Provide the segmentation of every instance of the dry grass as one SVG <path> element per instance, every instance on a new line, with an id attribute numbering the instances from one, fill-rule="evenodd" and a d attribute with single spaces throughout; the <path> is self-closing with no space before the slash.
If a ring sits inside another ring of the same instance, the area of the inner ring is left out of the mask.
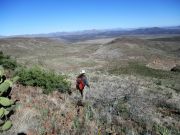
<path id="1" fill-rule="evenodd" d="M 172 108 L 178 111 L 178 102 L 180 98 L 176 96 L 169 96 L 169 89 L 165 87 L 162 88 L 164 92 L 158 92 L 159 87 L 150 80 L 145 81 L 144 79 L 137 78 L 133 76 L 129 77 L 130 76 L 117 76 L 101 75 L 91 74 L 90 80 L 92 83 L 91 89 L 87 95 L 87 99 L 92 105 L 95 111 L 96 120 L 99 120 L 96 122 L 102 126 L 112 127 L 112 125 L 117 127 L 117 126 L 123 124 L 120 122 L 124 121 L 128 122 L 127 119 L 131 120 L 136 126 L 134 128 L 128 127 L 139 133 L 144 132 L 147 130 L 152 132 L 154 123 L 162 124 L 166 123 L 168 118 L 166 116 L 160 117 L 164 114 L 160 114 L 156 107 L 157 104 L 166 104 L 161 101 L 171 102 L 171 105 L 175 105 L 177 106 Z M 176 117 L 170 117 L 174 120 L 168 122 L 170 127 L 173 127 L 173 123 L 174 123 L 177 131 L 180 123 Z M 120 110 L 117 110 L 116 106 L 121 104 Z M 157 92 L 152 93 L 152 89 Z M 171 89 L 172 93 L 177 93 Z M 122 118 L 123 120 L 118 121 Z M 116 113 L 119 111 L 119 114 Z M 142 129 L 137 129 L 140 128 Z"/>
<path id="2" fill-rule="evenodd" d="M 72 91 L 72 95 L 65 94 L 61 94 L 57 92 L 47 95 L 42 94 L 42 90 L 38 88 L 18 86 L 14 87 L 12 95 L 12 99 L 20 99 L 19 106 L 16 113 L 12 116 L 14 127 L 6 133 L 15 134 L 21 132 L 37 134 L 97 134 L 99 133 L 104 134 L 108 133 L 125 134 L 133 133 L 140 134 L 155 133 L 159 134 L 163 132 L 166 132 L 174 134 L 178 133 L 180 122 L 178 111 L 180 108 L 179 104 L 180 100 L 180 95 L 170 88 L 155 83 L 155 81 L 148 78 L 125 75 L 116 76 L 107 74 L 103 74 L 99 72 L 94 72 L 90 73 L 87 73 L 91 87 L 90 89 L 86 88 L 86 100 L 81 101 L 80 93 L 76 90 Z M 72 89 L 76 88 L 74 82 L 76 75 L 72 73 L 69 76 L 72 83 Z"/>

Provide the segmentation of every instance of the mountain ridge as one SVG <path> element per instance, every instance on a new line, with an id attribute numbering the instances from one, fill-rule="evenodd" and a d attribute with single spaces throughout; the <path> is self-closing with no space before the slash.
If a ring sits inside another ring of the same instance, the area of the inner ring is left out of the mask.
<path id="1" fill-rule="evenodd" d="M 66 36 L 78 35 L 89 34 L 96 34 L 109 36 L 110 34 L 111 33 L 115 35 L 119 34 L 123 35 L 140 34 L 180 34 L 180 26 L 168 26 L 166 27 L 148 27 L 130 28 L 121 28 L 103 29 L 96 29 L 84 30 L 74 31 L 64 32 L 66 31 L 58 32 L 43 33 L 35 34 L 29 34 L 15 35 L 5 36 L 8 37 L 20 36 L 27 37 L 49 37 Z M 2 34 L 0 35 L 4 37 Z"/>

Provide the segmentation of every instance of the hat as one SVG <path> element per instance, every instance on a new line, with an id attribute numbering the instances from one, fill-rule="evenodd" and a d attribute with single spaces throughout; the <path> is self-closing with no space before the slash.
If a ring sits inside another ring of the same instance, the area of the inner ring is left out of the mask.
<path id="1" fill-rule="evenodd" d="M 82 74 L 86 73 L 85 72 L 85 70 L 83 70 L 79 73 Z"/>

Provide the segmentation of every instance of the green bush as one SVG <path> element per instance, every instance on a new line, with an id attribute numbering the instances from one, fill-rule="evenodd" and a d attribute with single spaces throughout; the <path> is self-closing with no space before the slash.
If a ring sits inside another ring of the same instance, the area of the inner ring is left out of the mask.
<path id="1" fill-rule="evenodd" d="M 154 126 L 156 132 L 160 134 L 161 135 L 171 135 L 171 131 L 167 128 L 163 126 L 156 124 Z"/>
<path id="2" fill-rule="evenodd" d="M 157 79 L 159 80 L 156 80 L 153 82 L 157 85 L 162 85 L 162 84 L 161 80 Z"/>
<path id="3" fill-rule="evenodd" d="M 130 113 L 128 109 L 128 107 L 125 101 L 121 100 L 118 100 L 117 104 L 114 106 L 115 111 L 117 115 L 121 116 L 126 119 L 129 118 Z"/>
<path id="4" fill-rule="evenodd" d="M 5 69 L 9 69 L 13 70 L 18 67 L 18 65 L 15 59 L 10 58 L 10 56 L 8 56 L 4 55 L 2 51 L 0 51 L 0 65 L 2 65 Z"/>
<path id="5" fill-rule="evenodd" d="M 67 76 L 60 74 L 62 75 L 58 75 L 56 74 L 52 71 L 47 71 L 38 67 L 33 67 L 31 68 L 20 68 L 16 71 L 16 75 L 18 75 L 20 77 L 19 82 L 23 85 L 37 86 L 43 88 L 44 90 L 43 92 L 47 94 L 55 90 L 57 90 L 61 92 L 69 92 L 70 88 L 70 83 L 71 82 L 67 81 Z"/>
<path id="6" fill-rule="evenodd" d="M 91 120 L 93 120 L 94 116 L 92 105 L 88 104 L 85 106 L 85 115 L 86 119 Z"/>

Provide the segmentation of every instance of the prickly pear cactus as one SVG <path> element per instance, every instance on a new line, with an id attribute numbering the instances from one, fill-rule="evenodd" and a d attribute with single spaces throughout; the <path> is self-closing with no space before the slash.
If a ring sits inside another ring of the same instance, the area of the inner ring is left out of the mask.
<path id="1" fill-rule="evenodd" d="M 20 78 L 18 77 L 17 76 L 11 79 L 9 79 L 2 81 L 2 78 L 4 74 L 4 70 L 1 66 L 0 68 L 0 132 L 6 131 L 10 129 L 12 127 L 12 123 L 10 119 L 8 114 L 12 111 L 14 110 L 14 101 L 13 101 L 7 97 L 3 97 L 2 95 L 8 91 L 10 89 L 12 89 L 13 84 Z M 8 94 L 7 96 L 9 96 Z"/>
<path id="2" fill-rule="evenodd" d="M 4 115 L 4 108 L 0 108 L 0 117 L 1 119 Z"/>
<path id="3" fill-rule="evenodd" d="M 14 82 L 15 83 L 19 78 L 18 76 L 15 77 L 11 79 L 13 80 L 8 79 L 4 81 L 4 82 L 0 84 L 0 96 L 4 93 L 8 91 L 8 88 L 9 90 L 12 86 Z"/>
<path id="4" fill-rule="evenodd" d="M 5 106 L 3 107 L 11 106 L 14 102 L 8 98 L 4 97 L 0 97 L 0 105 Z"/>
<path id="5" fill-rule="evenodd" d="M 0 65 L 0 85 L 3 81 L 3 80 L 2 76 L 4 75 L 4 70 Z"/>
<path id="6" fill-rule="evenodd" d="M 4 70 L 2 66 L 0 66 L 0 76 L 4 75 Z"/>
<path id="7" fill-rule="evenodd" d="M 0 96 L 5 92 L 11 87 L 12 87 L 12 82 L 9 80 L 5 80 L 0 86 Z"/>
<path id="8" fill-rule="evenodd" d="M 2 125 L 1 129 L 2 131 L 6 131 L 10 129 L 12 126 L 12 122 L 9 120 L 8 120 Z"/>

